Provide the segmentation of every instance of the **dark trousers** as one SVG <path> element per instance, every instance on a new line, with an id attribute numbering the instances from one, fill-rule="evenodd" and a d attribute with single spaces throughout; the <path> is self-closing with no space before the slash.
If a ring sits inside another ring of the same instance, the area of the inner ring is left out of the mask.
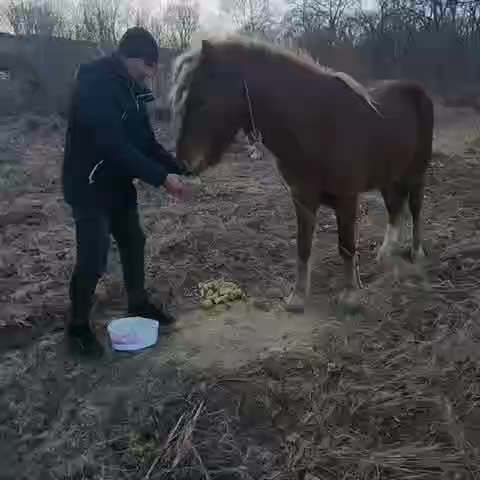
<path id="1" fill-rule="evenodd" d="M 122 265 L 124 281 L 128 297 L 129 309 L 147 300 L 144 285 L 144 254 L 145 238 L 140 222 L 136 205 L 124 208 L 88 208 L 84 209 L 74 208 L 73 212 L 76 228 L 77 259 L 70 285 L 71 315 L 71 323 L 78 325 L 88 324 L 91 309 L 96 288 L 99 279 L 105 273 L 110 245 L 110 233 L 118 245 Z"/>

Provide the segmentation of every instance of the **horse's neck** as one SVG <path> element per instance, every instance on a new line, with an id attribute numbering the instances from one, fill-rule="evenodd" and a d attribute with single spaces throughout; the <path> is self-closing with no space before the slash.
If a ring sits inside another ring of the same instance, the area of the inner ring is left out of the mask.
<path id="1" fill-rule="evenodd" d="M 281 78 L 282 66 L 278 63 L 274 62 L 270 66 L 267 62 L 259 63 L 249 67 L 247 72 L 244 75 L 244 90 L 243 94 L 246 111 L 249 130 L 252 132 L 251 139 L 257 131 L 264 137 L 268 137 L 268 131 L 280 127 L 282 122 L 282 116 L 278 114 L 283 110 L 283 106 L 288 109 L 287 105 L 291 98 L 291 92 L 281 90 L 282 87 L 276 83 L 276 79 Z"/>
<path id="2" fill-rule="evenodd" d="M 267 74 L 265 67 L 260 62 L 256 65 L 250 66 L 244 76 L 243 95 L 246 109 L 247 109 L 248 126 L 251 133 L 250 137 L 252 138 L 257 134 L 265 135 L 265 131 L 271 124 L 272 106 L 274 102 L 274 97 L 272 93 L 272 84 L 268 79 L 273 77 Z"/>
<path id="3" fill-rule="evenodd" d="M 338 100 L 334 100 L 338 95 L 332 95 L 326 92 L 334 92 L 336 88 L 342 88 L 335 79 L 327 76 L 319 75 L 317 80 L 301 71 L 296 80 L 295 73 L 289 72 L 290 82 L 283 87 L 281 83 L 272 84 L 270 79 L 276 79 L 281 78 L 282 65 L 276 63 L 275 68 L 266 73 L 269 67 L 263 65 L 256 70 L 252 68 L 249 72 L 251 76 L 244 79 L 248 89 L 244 92 L 245 106 L 247 110 L 248 124 L 250 135 L 246 132 L 250 144 L 255 143 L 261 143 L 278 158 L 279 154 L 296 147 L 297 137 L 299 125 L 306 122 L 310 125 L 316 125 L 320 131 L 332 124 L 332 116 L 337 115 Z M 311 102 L 304 91 L 289 91 L 288 84 L 301 84 L 306 81 L 306 88 L 323 93 L 315 96 Z M 308 128 L 312 135 L 316 135 L 311 128 Z M 255 136 L 255 128 L 260 136 Z M 255 70 L 253 76 L 250 71 Z M 305 102 L 304 106 L 298 103 Z M 250 114 L 249 99 L 251 107 Z M 309 80 L 313 84 L 308 84 Z"/>

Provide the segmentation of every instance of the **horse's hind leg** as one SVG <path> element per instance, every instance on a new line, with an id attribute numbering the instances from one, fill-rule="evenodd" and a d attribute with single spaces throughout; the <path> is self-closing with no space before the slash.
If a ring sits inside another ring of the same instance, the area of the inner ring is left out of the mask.
<path id="1" fill-rule="evenodd" d="M 297 220 L 297 265 L 296 280 L 294 289 L 288 298 L 286 307 L 287 311 L 294 312 L 303 312 L 305 307 L 305 302 L 309 295 L 310 291 L 311 259 L 311 250 L 316 218 L 316 207 L 307 204 L 296 200 L 295 205 Z"/>
<path id="2" fill-rule="evenodd" d="M 411 253 L 412 261 L 421 260 L 425 255 L 423 247 L 423 222 L 422 213 L 424 194 L 424 180 L 423 178 L 411 186 L 409 192 L 409 206 L 412 217 L 412 240 Z"/>
<path id="3" fill-rule="evenodd" d="M 357 254 L 357 219 L 358 199 L 356 195 L 347 199 L 343 199 L 336 204 L 335 210 L 337 222 L 339 241 L 339 253 L 344 262 L 345 276 L 345 283 L 344 296 L 358 288 L 362 288 L 362 283 L 360 278 Z"/>
<path id="4" fill-rule="evenodd" d="M 388 215 L 388 220 L 383 243 L 377 255 L 377 260 L 384 260 L 392 255 L 399 242 L 402 218 L 404 209 L 409 192 L 408 188 L 402 185 L 395 185 L 387 189 L 382 189 L 382 194 Z"/>

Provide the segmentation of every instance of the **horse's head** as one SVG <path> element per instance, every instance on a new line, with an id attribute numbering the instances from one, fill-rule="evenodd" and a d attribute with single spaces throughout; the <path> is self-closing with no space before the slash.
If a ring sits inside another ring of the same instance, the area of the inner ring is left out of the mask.
<path id="1" fill-rule="evenodd" d="M 235 135 L 242 126 L 246 110 L 243 85 L 243 79 L 235 65 L 235 59 L 225 51 L 204 39 L 200 51 L 188 54 L 177 62 L 174 73 L 173 104 L 174 113 L 177 117 L 178 127 L 176 147 L 177 158 L 191 173 L 198 173 L 219 162 L 224 152 L 233 140 Z"/>

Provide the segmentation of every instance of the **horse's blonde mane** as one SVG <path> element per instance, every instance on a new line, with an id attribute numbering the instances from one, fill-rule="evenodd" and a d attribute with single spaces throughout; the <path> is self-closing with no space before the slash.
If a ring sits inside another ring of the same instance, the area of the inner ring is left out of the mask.
<path id="1" fill-rule="evenodd" d="M 200 59 L 201 47 L 192 47 L 191 49 L 177 57 L 173 63 L 172 76 L 172 84 L 169 96 L 169 99 L 173 114 L 175 120 L 181 119 L 186 99 L 192 78 L 195 71 L 198 66 Z"/>
<path id="2" fill-rule="evenodd" d="M 320 64 L 306 51 L 298 48 L 287 48 L 275 45 L 256 39 L 249 38 L 239 35 L 232 35 L 225 38 L 209 39 L 211 43 L 217 47 L 237 46 L 247 50 L 259 50 L 270 55 L 283 57 L 311 68 L 316 71 L 339 80 L 365 101 L 375 112 L 379 113 L 373 99 L 366 88 L 345 72 L 339 72 Z M 201 44 L 193 46 L 174 61 L 172 73 L 172 86 L 170 92 L 170 102 L 174 117 L 178 121 L 183 115 L 186 101 L 191 83 L 195 73 L 201 62 Z"/>

